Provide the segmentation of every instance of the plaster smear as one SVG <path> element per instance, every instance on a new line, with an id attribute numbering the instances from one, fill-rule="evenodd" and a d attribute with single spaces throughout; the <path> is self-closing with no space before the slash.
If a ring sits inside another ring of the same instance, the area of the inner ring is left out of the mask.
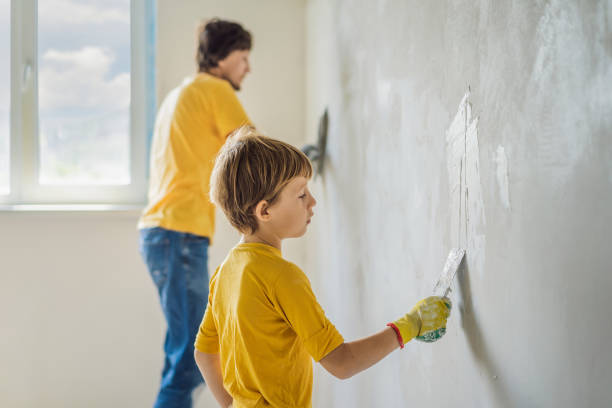
<path id="1" fill-rule="evenodd" d="M 451 245 L 466 249 L 466 255 L 470 269 L 476 270 L 482 275 L 484 267 L 485 253 L 485 237 L 483 233 L 486 223 L 479 169 L 478 118 L 472 118 L 472 108 L 469 101 L 470 93 L 469 90 L 464 96 L 460 104 L 456 115 L 446 132 L 446 156 L 449 181 L 451 234 Z"/>
<path id="2" fill-rule="evenodd" d="M 503 206 L 507 209 L 510 209 L 510 204 L 508 182 L 508 163 L 507 158 L 504 147 L 500 145 L 497 149 L 495 158 L 496 166 L 496 175 L 498 186 L 499 196 Z"/>

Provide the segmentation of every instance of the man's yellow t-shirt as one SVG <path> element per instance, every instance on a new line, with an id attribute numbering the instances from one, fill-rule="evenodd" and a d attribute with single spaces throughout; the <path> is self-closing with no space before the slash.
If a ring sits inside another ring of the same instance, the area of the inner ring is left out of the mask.
<path id="1" fill-rule="evenodd" d="M 158 227 L 213 238 L 215 209 L 209 198 L 209 180 L 216 155 L 230 133 L 242 125 L 249 124 L 249 119 L 229 82 L 205 73 L 200 73 L 169 93 L 161 105 L 156 120 L 150 160 L 150 176 L 148 198 L 148 205 L 143 212 L 138 225 L 139 228 Z"/>
<path id="2" fill-rule="evenodd" d="M 233 408 L 254 407 L 311 407 L 312 389 L 312 359 L 319 361 L 344 342 L 343 338 L 326 316 L 313 293 L 308 278 L 297 266 L 283 259 L 279 250 L 268 245 L 256 243 L 244 243 L 236 246 L 211 278 L 208 305 L 195 342 L 195 349 L 205 353 L 219 353 L 224 386 L 234 399 Z"/>

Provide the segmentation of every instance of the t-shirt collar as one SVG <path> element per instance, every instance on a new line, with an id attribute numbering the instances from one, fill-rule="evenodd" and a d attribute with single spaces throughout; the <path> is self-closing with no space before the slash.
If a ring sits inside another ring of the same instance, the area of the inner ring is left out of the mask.
<path id="1" fill-rule="evenodd" d="M 252 242 L 248 243 L 241 243 L 236 246 L 236 248 L 242 248 L 257 249 L 269 252 L 279 257 L 282 257 L 282 254 L 280 250 L 274 247 L 267 244 L 261 243 Z"/>

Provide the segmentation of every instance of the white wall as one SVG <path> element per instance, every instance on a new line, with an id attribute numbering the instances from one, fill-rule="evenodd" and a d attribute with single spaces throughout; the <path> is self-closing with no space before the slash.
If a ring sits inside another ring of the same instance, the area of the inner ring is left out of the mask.
<path id="1" fill-rule="evenodd" d="M 430 293 L 450 248 L 459 245 L 467 249 L 467 262 L 456 283 L 453 312 L 446 337 L 434 345 L 412 342 L 366 372 L 343 383 L 317 370 L 314 407 L 600 407 L 612 405 L 612 355 L 609 351 L 609 291 L 612 285 L 609 251 L 612 226 L 612 69 L 612 6 L 609 1 L 434 1 L 310 0 L 307 5 L 307 134 L 312 141 L 317 117 L 326 105 L 330 108 L 328 153 L 324 177 L 313 185 L 318 202 L 309 237 L 308 269 L 324 309 L 349 341 L 385 328 L 385 323 L 402 315 L 419 299 Z M 461 103 L 469 87 L 472 93 Z"/>
<path id="2" fill-rule="evenodd" d="M 2 254 L 0 301 L 3 328 L 0 343 L 3 365 L 0 376 L 0 401 L 2 406 L 15 407 L 145 406 L 151 404 L 158 373 L 162 330 L 161 314 L 153 287 L 138 254 L 136 223 L 137 215 L 131 213 L 0 213 L 0 246 Z"/>
<path id="3" fill-rule="evenodd" d="M 0 340 L 0 405 L 5 407 L 143 407 L 152 405 L 161 373 L 164 323 L 154 287 L 139 256 L 136 226 L 138 212 L 0 212 L 0 321 L 2 325 Z M 175 1 L 159 0 L 158 5 L 159 22 L 158 71 L 159 94 L 163 95 L 185 76 L 194 72 L 195 28 L 199 19 L 215 16 L 239 21 L 254 34 L 254 48 L 252 52 L 252 72 L 246 79 L 240 96 L 250 117 L 260 129 L 272 136 L 300 144 L 303 139 L 304 119 L 304 5 L 302 1 Z M 238 238 L 220 218 L 215 245 L 211 248 L 209 269 L 213 270 Z M 289 246 L 285 254 L 300 263 L 298 253 Z M 203 407 L 209 399 L 199 401 Z"/>

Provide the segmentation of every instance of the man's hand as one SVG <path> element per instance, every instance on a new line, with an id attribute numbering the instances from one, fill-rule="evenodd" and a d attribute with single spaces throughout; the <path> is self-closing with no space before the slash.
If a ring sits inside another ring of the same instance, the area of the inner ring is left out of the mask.
<path id="1" fill-rule="evenodd" d="M 416 336 L 419 341 L 432 342 L 437 340 L 443 336 L 446 330 L 446 322 L 449 315 L 450 315 L 451 303 L 450 299 L 436 296 L 432 296 L 419 301 L 409 313 L 389 325 L 396 330 L 401 347 Z"/>

